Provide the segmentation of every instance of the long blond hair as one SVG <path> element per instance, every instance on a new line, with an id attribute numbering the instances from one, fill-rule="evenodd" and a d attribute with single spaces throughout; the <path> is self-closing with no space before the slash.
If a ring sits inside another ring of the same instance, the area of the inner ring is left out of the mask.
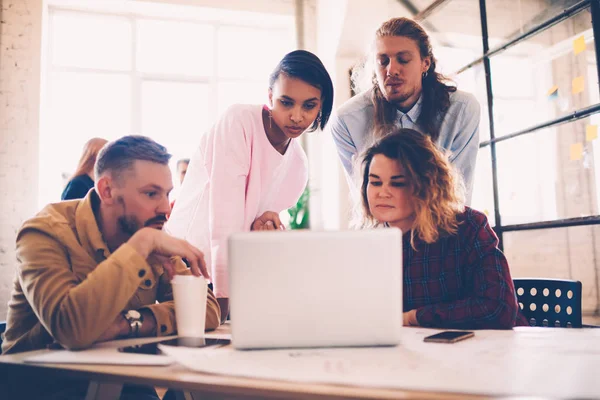
<path id="1" fill-rule="evenodd" d="M 80 175 L 93 174 L 95 164 L 97 156 L 99 152 L 102 148 L 108 141 L 102 138 L 91 138 L 84 146 L 84 148 L 76 169 L 71 179 Z"/>
<path id="2" fill-rule="evenodd" d="M 412 129 L 400 128 L 378 141 L 365 151 L 362 163 L 363 167 L 361 192 L 364 221 L 365 225 L 378 225 L 370 210 L 367 195 L 370 166 L 374 156 L 381 154 L 390 159 L 398 161 L 404 168 L 407 180 L 412 190 L 412 199 L 415 210 L 415 222 L 411 235 L 411 244 L 415 249 L 414 242 L 415 234 L 426 243 L 432 243 L 438 240 L 441 234 L 456 234 L 458 226 L 457 215 L 464 211 L 464 185 L 461 178 L 450 164 L 447 157 L 438 149 L 429 136 L 423 134 Z"/>

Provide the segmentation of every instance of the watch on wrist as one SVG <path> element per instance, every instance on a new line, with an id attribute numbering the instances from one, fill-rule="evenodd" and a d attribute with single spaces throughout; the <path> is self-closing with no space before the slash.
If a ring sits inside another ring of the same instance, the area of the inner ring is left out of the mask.
<path id="1" fill-rule="evenodd" d="M 139 311 L 135 310 L 128 310 L 122 314 L 128 323 L 130 328 L 129 335 L 130 338 L 135 338 L 139 337 L 140 332 L 143 321 L 143 315 Z"/>

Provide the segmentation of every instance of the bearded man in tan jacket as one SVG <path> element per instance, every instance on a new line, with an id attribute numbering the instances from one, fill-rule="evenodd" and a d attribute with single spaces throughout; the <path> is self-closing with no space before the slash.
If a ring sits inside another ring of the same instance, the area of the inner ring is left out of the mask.
<path id="1" fill-rule="evenodd" d="M 50 204 L 34 217 L 24 223 L 17 235 L 17 270 L 11 299 L 8 305 L 7 326 L 2 346 L 3 354 L 41 349 L 54 342 L 68 349 L 83 349 L 97 342 L 127 337 L 172 335 L 176 333 L 175 314 L 170 280 L 174 274 L 190 274 L 208 276 L 202 252 L 185 241 L 171 236 L 161 230 L 170 209 L 168 195 L 172 188 L 172 178 L 168 163 L 170 156 L 164 147 L 148 138 L 140 136 L 127 136 L 106 145 L 99 154 L 95 167 L 96 185 L 83 199 Z M 219 326 L 220 310 L 213 293 L 209 290 L 206 310 L 197 310 L 206 314 L 206 327 L 210 330 Z"/>

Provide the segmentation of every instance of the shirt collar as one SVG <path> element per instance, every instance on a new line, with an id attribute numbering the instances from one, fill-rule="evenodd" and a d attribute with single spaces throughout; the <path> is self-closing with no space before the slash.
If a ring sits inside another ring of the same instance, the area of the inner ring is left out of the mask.
<path id="1" fill-rule="evenodd" d="M 77 208 L 75 216 L 75 224 L 80 243 L 90 254 L 95 256 L 101 252 L 106 259 L 111 254 L 105 242 L 99 229 L 94 210 L 99 208 L 100 200 L 95 190 L 90 190 L 84 199 L 81 200 Z"/>
<path id="2" fill-rule="evenodd" d="M 398 120 L 402 119 L 405 114 L 408 118 L 409 118 L 412 123 L 416 124 L 417 119 L 420 115 L 422 104 L 422 94 L 417 101 L 409 111 L 405 113 L 399 110 L 397 110 L 397 118 Z"/>

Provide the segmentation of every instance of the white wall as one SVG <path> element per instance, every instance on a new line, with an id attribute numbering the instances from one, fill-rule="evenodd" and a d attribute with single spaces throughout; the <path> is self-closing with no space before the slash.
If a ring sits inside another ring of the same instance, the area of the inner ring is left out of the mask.
<path id="1" fill-rule="evenodd" d="M 15 270 L 15 235 L 22 222 L 35 213 L 37 205 L 38 165 L 38 136 L 39 118 L 41 41 L 42 23 L 42 0 L 0 0 L 1 9 L 0 38 L 0 320 L 4 320 L 6 315 L 6 305 L 9 297 Z"/>

